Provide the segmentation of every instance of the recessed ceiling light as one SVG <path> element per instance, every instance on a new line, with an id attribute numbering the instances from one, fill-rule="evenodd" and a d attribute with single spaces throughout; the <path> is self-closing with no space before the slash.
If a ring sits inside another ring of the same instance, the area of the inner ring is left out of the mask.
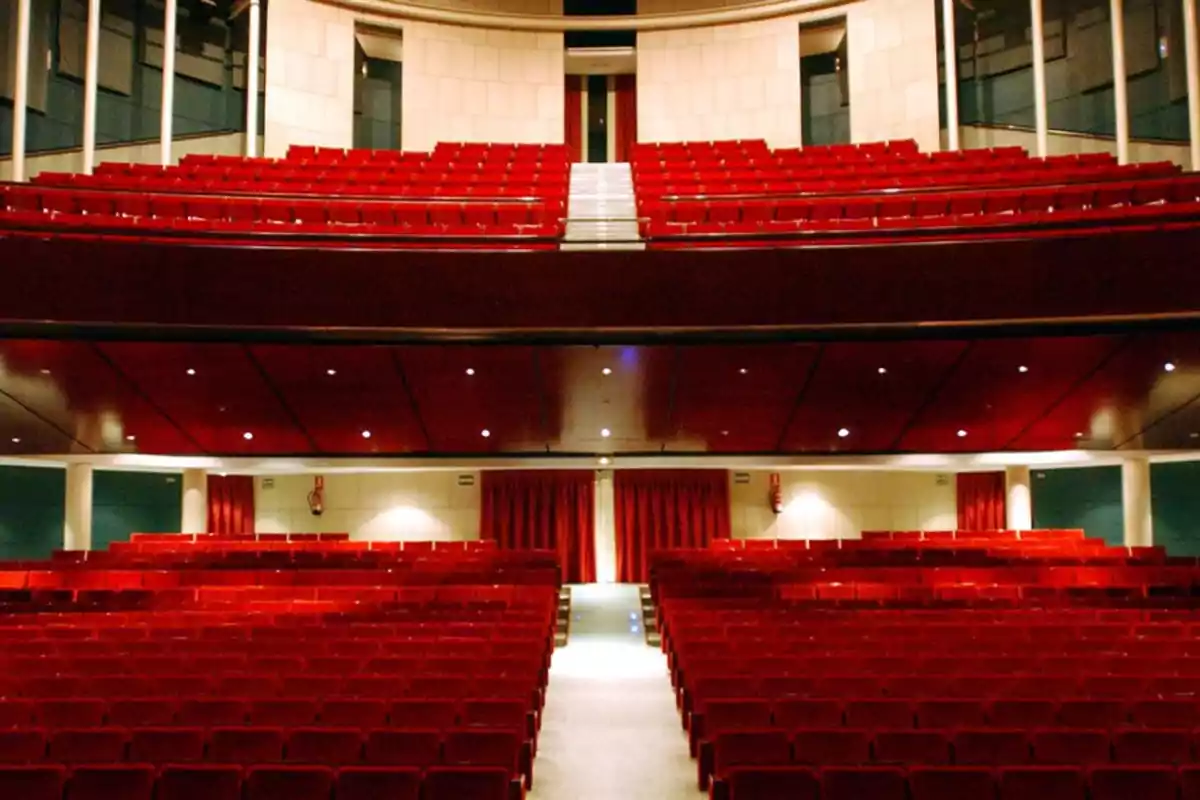
<path id="1" fill-rule="evenodd" d="M 251 440 L 255 437 L 254 436 L 252 432 L 247 431 L 243 433 L 243 438 L 246 440 Z"/>
<path id="2" fill-rule="evenodd" d="M 720 433 L 723 436 L 727 436 L 729 435 L 729 431 L 727 430 L 721 430 Z"/>
<path id="3" fill-rule="evenodd" d="M 739 371 L 740 374 L 745 375 L 749 372 L 747 368 L 740 368 Z"/>
<path id="4" fill-rule="evenodd" d="M 850 432 L 849 428 L 843 428 L 838 429 L 837 434 L 839 438 L 845 438 L 849 436 Z"/>
<path id="5" fill-rule="evenodd" d="M 372 435 L 371 431 L 369 430 L 363 430 L 361 434 L 363 439 L 370 439 Z"/>
<path id="6" fill-rule="evenodd" d="M 49 369 L 41 369 L 40 371 L 42 375 L 47 375 L 51 374 L 51 370 Z"/>
<path id="7" fill-rule="evenodd" d="M 193 368 L 189 368 L 186 370 L 186 374 L 190 376 L 194 376 L 196 374 L 196 370 Z"/>
<path id="8" fill-rule="evenodd" d="M 18 437 L 14 437 L 10 440 L 15 444 L 19 444 L 22 440 Z"/>
<path id="9" fill-rule="evenodd" d="M 1018 365 L 1018 372 L 1023 373 L 1027 373 L 1028 371 L 1028 367 L 1024 365 L 1020 365 L 1019 367 Z"/>
<path id="10" fill-rule="evenodd" d="M 481 432 L 481 436 L 485 438 L 491 437 L 490 436 L 490 430 L 485 428 Z"/>
<path id="11" fill-rule="evenodd" d="M 471 376 L 475 375 L 475 371 L 474 368 L 469 367 L 465 369 L 465 373 L 467 376 Z"/>
<path id="12" fill-rule="evenodd" d="M 612 370 L 608 367 L 604 367 L 602 370 L 602 375 L 607 376 L 611 375 L 612 374 Z"/>
<path id="13" fill-rule="evenodd" d="M 605 456 L 599 457 L 599 464 L 602 466 L 606 466 L 611 463 L 611 459 Z"/>
<path id="14" fill-rule="evenodd" d="M 1189 434 L 1189 438 L 1195 439 L 1196 438 L 1200 438 L 1200 432 L 1192 432 Z"/>
<path id="15" fill-rule="evenodd" d="M 1176 366 L 1174 362 L 1168 362 L 1164 364 L 1164 370 L 1168 372 L 1172 372 L 1176 370 Z"/>
<path id="16" fill-rule="evenodd" d="M 1074 436 L 1076 437 L 1074 438 L 1081 438 L 1084 436 L 1083 432 L 1075 432 Z"/>
<path id="17" fill-rule="evenodd" d="M 611 431 L 607 428 L 601 428 L 600 434 L 603 438 L 607 438 L 611 436 Z"/>
<path id="18" fill-rule="evenodd" d="M 132 434 L 130 434 L 125 437 L 127 441 L 128 441 L 132 442 L 136 440 L 136 436 Z"/>
<path id="19" fill-rule="evenodd" d="M 957 432 L 957 436 L 960 438 L 965 438 L 968 434 L 968 432 L 964 429 L 959 429 Z"/>
<path id="20" fill-rule="evenodd" d="M 331 376 L 335 376 L 337 374 L 337 370 L 332 368 L 330 368 L 326 370 L 327 375 Z"/>
<path id="21" fill-rule="evenodd" d="M 887 374 L 887 368 L 882 366 L 877 369 L 878 374 L 882 375 Z"/>

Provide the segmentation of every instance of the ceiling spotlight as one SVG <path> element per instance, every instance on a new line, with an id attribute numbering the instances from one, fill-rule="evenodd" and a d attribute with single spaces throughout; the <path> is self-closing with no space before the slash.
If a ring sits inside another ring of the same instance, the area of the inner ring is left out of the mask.
<path id="1" fill-rule="evenodd" d="M 602 370 L 602 375 L 607 376 L 611 375 L 612 374 L 612 370 L 608 367 L 604 367 Z"/>
<path id="2" fill-rule="evenodd" d="M 845 438 L 849 436 L 850 432 L 849 428 L 843 428 L 838 429 L 837 434 L 839 438 Z"/>
<path id="3" fill-rule="evenodd" d="M 741 375 L 745 375 L 749 372 L 747 368 L 741 368 L 740 367 L 739 372 Z"/>
<path id="4" fill-rule="evenodd" d="M 371 431 L 369 430 L 363 430 L 361 434 L 363 439 L 370 439 L 372 435 Z"/>
<path id="5" fill-rule="evenodd" d="M 729 435 L 729 431 L 727 430 L 721 430 L 720 432 L 721 436 L 727 436 Z"/>
<path id="6" fill-rule="evenodd" d="M 957 436 L 960 438 L 965 438 L 968 434 L 968 432 L 964 429 L 959 429 L 957 432 Z"/>
<path id="7" fill-rule="evenodd" d="M 485 438 L 491 437 L 490 436 L 490 430 L 485 428 L 481 432 L 481 436 Z"/>
<path id="8" fill-rule="evenodd" d="M 606 466 L 611 463 L 611 459 L 607 456 L 603 456 L 599 458 L 599 464 L 602 466 Z"/>
<path id="9" fill-rule="evenodd" d="M 14 437 L 10 440 L 15 444 L 19 444 L 22 440 L 18 437 Z"/>
<path id="10" fill-rule="evenodd" d="M 1023 373 L 1027 373 L 1028 371 L 1028 367 L 1024 365 L 1020 365 L 1019 367 L 1018 365 L 1018 372 Z"/>
<path id="11" fill-rule="evenodd" d="M 1083 432 L 1075 432 L 1074 436 L 1076 437 L 1074 438 L 1081 438 L 1084 436 Z"/>
<path id="12" fill-rule="evenodd" d="M 194 376 L 196 374 L 196 370 L 193 368 L 189 368 L 186 370 L 186 374 L 190 376 Z"/>
<path id="13" fill-rule="evenodd" d="M 1189 434 L 1189 438 L 1196 439 L 1196 438 L 1200 438 L 1200 432 L 1192 432 Z"/>
<path id="14" fill-rule="evenodd" d="M 1175 362 L 1168 362 L 1164 364 L 1164 370 L 1167 372 L 1171 372 L 1175 371 L 1176 367 Z"/>
<path id="15" fill-rule="evenodd" d="M 45 369 L 45 368 L 40 370 L 41 375 L 47 375 L 51 374 L 51 370 L 49 369 Z"/>
<path id="16" fill-rule="evenodd" d="M 253 439 L 254 437 L 253 433 L 248 431 L 243 433 L 243 438 L 248 441 Z"/>
<path id="17" fill-rule="evenodd" d="M 125 437 L 127 441 L 132 442 L 136 440 L 136 436 L 132 434 L 130 434 Z"/>
<path id="18" fill-rule="evenodd" d="M 337 374 L 337 370 L 332 368 L 326 370 L 326 374 L 329 376 L 334 376 Z"/>
<path id="19" fill-rule="evenodd" d="M 607 438 L 611 436 L 611 431 L 607 428 L 601 428 L 600 434 L 603 438 Z"/>
<path id="20" fill-rule="evenodd" d="M 471 376 L 475 375 L 475 371 L 473 368 L 469 367 L 465 369 L 465 373 L 467 376 Z"/>
<path id="21" fill-rule="evenodd" d="M 882 366 L 877 369 L 878 374 L 882 375 L 887 374 L 887 368 Z"/>

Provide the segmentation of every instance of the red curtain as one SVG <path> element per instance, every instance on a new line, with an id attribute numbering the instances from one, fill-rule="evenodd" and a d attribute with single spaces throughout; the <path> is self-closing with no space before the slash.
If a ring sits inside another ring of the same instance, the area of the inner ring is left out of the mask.
<path id="1" fill-rule="evenodd" d="M 590 471 L 566 471 L 534 470 L 530 471 L 483 471 L 481 481 L 481 507 L 480 530 L 483 538 L 494 540 L 504 549 L 549 549 L 558 552 L 565 583 L 590 583 L 595 581 L 595 563 L 594 474 Z"/>
<path id="2" fill-rule="evenodd" d="M 971 531 L 1004 529 L 1006 525 L 1005 476 L 1003 472 L 986 472 L 982 473 L 961 473 L 957 475 L 956 497 L 957 505 L 957 529 Z"/>
<path id="3" fill-rule="evenodd" d="M 614 474 L 614 506 L 618 581 L 640 583 L 648 581 L 648 556 L 653 550 L 686 547 L 707 547 L 710 541 L 730 537 L 730 511 L 728 473 L 723 470 L 621 470 Z"/>
<path id="4" fill-rule="evenodd" d="M 583 143 L 582 118 L 582 89 L 584 76 L 572 75 L 566 75 L 565 83 L 564 126 L 565 126 L 564 141 L 567 147 L 569 158 L 572 163 L 580 163 L 583 159 L 582 147 Z"/>
<path id="5" fill-rule="evenodd" d="M 220 534 L 251 534 L 255 532 L 254 478 L 250 476 L 227 476 L 209 475 L 207 482 L 208 506 L 208 532 Z"/>
<path id="6" fill-rule="evenodd" d="M 615 75 L 615 160 L 621 162 L 629 161 L 633 144 L 637 142 L 637 119 L 636 74 Z"/>

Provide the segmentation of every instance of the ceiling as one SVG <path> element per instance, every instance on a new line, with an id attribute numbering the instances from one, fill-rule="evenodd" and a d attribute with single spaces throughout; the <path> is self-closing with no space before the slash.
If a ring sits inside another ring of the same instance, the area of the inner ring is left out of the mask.
<path id="1" fill-rule="evenodd" d="M 357 456 L 619 454 L 787 454 L 962 453 L 1002 451 L 1187 449 L 1200 445 L 1200 335 L 1200 331 L 1061 337 L 715 345 L 577 346 L 457 345 L 346 345 L 106 342 L 0 340 L 0 456 L 111 453 L 244 456 L 285 455 Z"/>

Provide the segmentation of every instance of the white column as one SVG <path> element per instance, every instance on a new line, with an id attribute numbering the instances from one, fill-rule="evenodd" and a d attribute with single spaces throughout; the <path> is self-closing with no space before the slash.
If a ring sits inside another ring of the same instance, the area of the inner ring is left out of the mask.
<path id="1" fill-rule="evenodd" d="M 1031 29 L 1035 108 L 1035 122 L 1037 145 L 1037 156 L 1045 158 L 1048 154 L 1048 121 L 1045 65 L 1043 5 L 1042 0 L 1031 0 L 1031 11 L 1032 25 Z"/>
<path id="2" fill-rule="evenodd" d="M 27 114 L 28 76 L 30 37 L 31 0 L 18 0 L 17 9 L 17 21 L 15 66 L 14 70 L 15 80 L 13 98 L 14 106 L 12 144 L 12 168 L 11 179 L 15 182 L 23 182 L 25 178 L 26 128 Z"/>
<path id="3" fill-rule="evenodd" d="M 606 144 L 607 162 L 612 163 L 616 161 L 616 105 L 615 76 L 609 74 L 606 78 Z"/>
<path id="4" fill-rule="evenodd" d="M 1033 526 L 1031 491 L 1031 469 L 1027 466 L 1010 466 L 1005 469 L 1006 501 L 1006 528 L 1010 530 L 1030 530 Z"/>
<path id="5" fill-rule="evenodd" d="M 948 150 L 959 150 L 959 125 L 957 59 L 958 55 L 957 50 L 955 20 L 955 7 L 957 0 L 942 0 L 942 16 L 943 20 L 946 97 L 946 112 L 948 141 Z"/>
<path id="6" fill-rule="evenodd" d="M 1151 504 L 1150 464 L 1146 457 L 1125 459 L 1122 463 L 1122 502 L 1124 525 L 1124 544 L 1129 547 L 1144 546 L 1151 546 L 1153 542 Z"/>
<path id="7" fill-rule="evenodd" d="M 1129 129 L 1125 56 L 1124 25 L 1124 0 L 1110 0 L 1110 6 L 1114 94 L 1115 127 L 1118 162 L 1123 165 L 1129 163 Z"/>
<path id="8" fill-rule="evenodd" d="M 82 173 L 91 175 L 94 169 L 95 159 L 98 80 L 99 27 L 101 11 L 101 0 L 89 0 L 86 35 L 85 83 L 82 158 L 83 156 Z"/>
<path id="9" fill-rule="evenodd" d="M 177 19 L 177 0 L 165 0 L 164 25 L 160 137 L 160 162 L 162 166 L 169 166 L 172 162 L 173 111 L 175 66 L 177 41 L 176 29 Z"/>
<path id="10" fill-rule="evenodd" d="M 594 538 L 596 577 L 597 583 L 613 583 L 616 579 L 616 548 L 613 474 L 610 470 L 600 470 L 595 473 L 594 506 L 595 532 Z"/>
<path id="11" fill-rule="evenodd" d="M 577 76 L 580 83 L 581 98 L 580 102 L 581 110 L 581 163 L 589 163 L 589 137 L 588 114 L 589 89 L 587 76 Z"/>
<path id="12" fill-rule="evenodd" d="M 204 533 L 208 531 L 207 516 L 208 505 L 207 496 L 207 472 L 202 469 L 187 469 L 183 471 L 182 482 L 182 514 L 180 532 L 185 533 Z"/>
<path id="13" fill-rule="evenodd" d="M 65 520 L 64 529 L 64 550 L 90 550 L 92 540 L 93 480 L 93 467 L 89 464 L 68 464 L 66 471 Z"/>
<path id="14" fill-rule="evenodd" d="M 1197 0 L 1183 0 L 1185 35 L 1185 52 L 1187 79 L 1189 132 L 1190 142 L 1190 170 L 1200 171 L 1200 44 L 1197 40 Z"/>
<path id="15" fill-rule="evenodd" d="M 256 157 L 257 149 L 259 106 L 258 99 L 259 85 L 260 35 L 261 13 L 259 0 L 250 0 L 248 10 L 248 45 L 246 67 L 246 123 L 245 156 L 251 158 Z"/>

